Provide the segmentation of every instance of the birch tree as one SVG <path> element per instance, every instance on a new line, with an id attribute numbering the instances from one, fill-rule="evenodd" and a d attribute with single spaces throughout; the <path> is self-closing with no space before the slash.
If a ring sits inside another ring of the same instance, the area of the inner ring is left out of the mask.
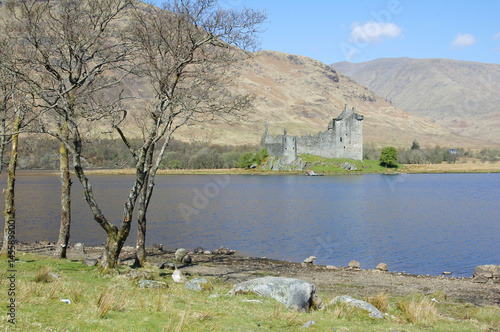
<path id="1" fill-rule="evenodd" d="M 86 200 L 94 216 L 95 221 L 107 232 L 106 250 L 102 264 L 103 269 L 115 267 L 120 249 L 128 231 L 133 208 L 142 184 L 144 175 L 139 174 L 124 208 L 124 216 L 120 228 L 116 226 L 105 217 L 94 196 L 91 184 L 82 167 L 82 152 L 84 141 L 82 134 L 91 122 L 93 127 L 102 127 L 111 122 L 121 98 L 114 88 L 128 71 L 124 66 L 127 62 L 128 48 L 122 41 L 117 22 L 131 2 L 127 0 L 59 1 L 44 1 L 27 0 L 6 2 L 10 12 L 10 23 L 18 42 L 23 47 L 16 56 L 29 65 L 31 71 L 23 76 L 33 92 L 39 116 L 39 130 L 59 139 L 61 143 L 62 210 L 61 229 L 58 244 L 58 250 L 62 258 L 69 239 L 70 209 L 70 180 L 67 160 L 69 152 L 72 156 L 72 163 L 77 177 L 84 188 Z"/>
<path id="2" fill-rule="evenodd" d="M 160 8 L 151 6 L 147 12 L 138 7 L 133 13 L 133 21 L 129 32 L 134 50 L 134 56 L 138 61 L 139 74 L 147 78 L 152 91 L 149 106 L 142 115 L 144 118 L 142 130 L 146 138 L 141 151 L 145 151 L 143 170 L 146 175 L 139 199 L 138 216 L 138 235 L 136 245 L 136 264 L 143 265 L 146 260 L 145 244 L 146 240 L 146 219 L 147 211 L 153 192 L 155 176 L 167 147 L 175 131 L 186 124 L 238 117 L 251 111 L 252 97 L 248 94 L 236 94 L 231 87 L 234 65 L 248 58 L 258 45 L 259 28 L 266 18 L 265 13 L 248 9 L 240 11 L 222 9 L 215 0 L 176 0 L 164 3 Z M 130 147 L 120 126 L 115 126 L 125 143 Z M 139 162 L 142 155 L 131 149 L 132 156 Z"/>
<path id="3" fill-rule="evenodd" d="M 16 170 L 18 159 L 18 150 L 19 134 L 24 128 L 30 124 L 32 118 L 32 101 L 18 76 L 19 65 L 12 53 L 15 48 L 15 43 L 5 35 L 5 26 L 2 25 L 0 35 L 0 122 L 0 172 L 3 165 L 4 153 L 8 144 L 11 145 L 10 157 L 7 169 L 7 187 L 4 191 L 5 204 L 4 217 L 5 221 L 4 226 L 4 233 L 2 246 L 0 253 L 2 257 L 12 255 L 13 245 L 15 240 L 16 220 L 15 192 Z"/>

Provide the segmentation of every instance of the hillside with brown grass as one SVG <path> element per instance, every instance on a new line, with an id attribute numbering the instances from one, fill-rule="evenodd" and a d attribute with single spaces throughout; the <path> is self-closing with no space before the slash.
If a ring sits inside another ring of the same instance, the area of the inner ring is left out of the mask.
<path id="1" fill-rule="evenodd" d="M 255 111 L 248 115 L 247 122 L 236 124 L 226 124 L 206 125 L 204 132 L 215 142 L 237 144 L 257 144 L 264 130 L 265 122 L 269 123 L 269 129 L 272 134 L 282 133 L 284 127 L 289 134 L 296 135 L 314 134 L 326 130 L 329 121 L 340 114 L 345 104 L 356 108 L 357 112 L 364 115 L 363 127 L 364 133 L 364 143 L 373 143 L 377 146 L 393 145 L 408 148 L 416 138 L 422 146 L 434 147 L 436 145 L 454 147 L 478 148 L 484 146 L 484 142 L 461 136 L 427 119 L 418 117 L 388 103 L 385 99 L 329 66 L 310 58 L 271 51 L 260 51 L 251 59 L 240 66 L 236 72 L 237 89 L 252 92 L 257 98 Z"/>

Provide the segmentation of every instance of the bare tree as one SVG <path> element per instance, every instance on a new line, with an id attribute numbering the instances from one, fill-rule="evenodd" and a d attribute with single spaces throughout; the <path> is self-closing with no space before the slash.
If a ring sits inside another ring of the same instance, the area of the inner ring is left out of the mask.
<path id="1" fill-rule="evenodd" d="M 146 12 L 141 6 L 134 11 L 130 32 L 130 37 L 134 46 L 135 58 L 142 60 L 138 65 L 140 74 L 147 78 L 152 90 L 149 107 L 142 115 L 144 119 L 142 128 L 145 138 L 140 154 L 130 149 L 141 168 L 136 170 L 146 174 L 139 199 L 138 216 L 138 234 L 136 246 L 136 264 L 143 265 L 146 260 L 145 242 L 146 236 L 146 214 L 153 192 L 155 176 L 167 147 L 174 132 L 180 127 L 193 122 L 203 122 L 221 118 L 226 119 L 245 114 L 252 107 L 252 98 L 249 94 L 237 95 L 231 87 L 231 71 L 236 63 L 245 60 L 251 55 L 248 51 L 254 50 L 258 45 L 259 26 L 267 19 L 265 13 L 248 9 L 239 12 L 234 10 L 225 10 L 219 7 L 216 0 L 174 0 L 163 4 L 161 8 L 150 6 Z M 119 125 L 115 127 L 126 144 L 130 147 Z"/>
<path id="2" fill-rule="evenodd" d="M 96 222 L 106 231 L 108 238 L 105 255 L 102 265 L 105 269 L 116 266 L 117 255 L 123 243 L 116 239 L 128 232 L 131 215 L 135 201 L 142 184 L 143 174 L 139 175 L 131 194 L 125 205 L 122 225 L 120 229 L 107 220 L 95 200 L 90 182 L 83 171 L 81 159 L 83 141 L 81 132 L 86 128 L 89 122 L 100 121 L 99 127 L 105 126 L 104 121 L 112 118 L 120 99 L 120 95 L 115 96 L 108 90 L 118 84 L 127 71 L 125 67 L 128 52 L 127 47 L 121 40 L 117 23 L 121 14 L 130 4 L 131 0 L 59 1 L 45 1 L 27 0 L 7 2 L 12 19 L 10 24 L 21 48 L 18 55 L 32 70 L 28 73 L 24 73 L 24 79 L 29 84 L 36 99 L 36 106 L 39 111 L 39 129 L 59 139 L 61 143 L 60 153 L 61 157 L 62 199 L 61 227 L 58 245 L 59 257 L 64 257 L 69 237 L 70 213 L 70 189 L 71 183 L 68 164 L 68 152 L 72 153 L 75 172 L 85 191 L 86 200 L 94 215 Z"/>
<path id="3" fill-rule="evenodd" d="M 12 253 L 12 244 L 15 239 L 16 209 L 15 204 L 15 188 L 16 170 L 18 159 L 18 148 L 19 134 L 25 127 L 29 125 L 32 118 L 32 103 L 21 82 L 18 78 L 17 71 L 18 65 L 11 53 L 14 46 L 4 33 L 3 25 L 0 36 L 0 118 L 0 172 L 3 162 L 4 151 L 7 145 L 11 143 L 11 148 L 10 159 L 7 170 L 7 187 L 4 191 L 5 199 L 5 208 L 4 215 L 5 219 L 3 243 L 0 252 L 1 257 L 10 256 Z"/>
<path id="4" fill-rule="evenodd" d="M 3 28 L 0 34 L 0 174 L 3 168 L 4 153 L 6 147 L 11 141 L 12 136 L 7 132 L 7 128 L 11 127 L 12 113 L 12 104 L 11 102 L 13 94 L 12 95 L 13 87 L 13 73 L 9 68 L 10 66 L 8 61 L 9 57 L 7 51 L 9 48 L 9 44 L 4 33 Z"/>

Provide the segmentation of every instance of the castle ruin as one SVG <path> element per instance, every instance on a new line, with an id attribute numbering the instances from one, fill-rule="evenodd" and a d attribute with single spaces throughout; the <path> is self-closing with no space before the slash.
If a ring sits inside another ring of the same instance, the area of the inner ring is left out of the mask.
<path id="1" fill-rule="evenodd" d="M 296 160 L 298 154 L 309 154 L 327 158 L 363 160 L 362 121 L 364 117 L 355 112 L 355 108 L 349 109 L 346 103 L 344 111 L 338 117 L 331 120 L 326 131 L 320 132 L 315 135 L 310 135 L 298 137 L 288 135 L 285 128 L 283 135 L 278 135 L 274 137 L 268 133 L 267 123 L 262 140 L 261 145 L 267 149 L 268 154 L 280 158 L 281 164 L 288 164 Z"/>

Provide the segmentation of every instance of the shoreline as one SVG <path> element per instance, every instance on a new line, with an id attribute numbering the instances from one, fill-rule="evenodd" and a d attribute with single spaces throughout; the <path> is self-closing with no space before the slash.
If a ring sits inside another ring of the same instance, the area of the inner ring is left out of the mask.
<path id="1" fill-rule="evenodd" d="M 442 291 L 450 298 L 460 301 L 465 301 L 478 306 L 490 305 L 500 307 L 500 278 L 479 281 L 472 277 L 437 276 L 417 275 L 394 272 L 386 272 L 378 270 L 327 266 L 293 262 L 282 260 L 244 256 L 237 254 L 189 254 L 192 260 L 190 264 L 176 263 L 174 257 L 175 251 L 155 247 L 147 249 L 148 266 L 156 268 L 166 262 L 173 263 L 180 270 L 189 275 L 214 277 L 222 281 L 232 284 L 264 276 L 280 276 L 300 279 L 313 283 L 322 291 L 361 297 L 371 294 L 385 292 L 393 296 L 403 296 L 414 293 L 430 294 Z M 56 245 L 43 241 L 33 244 L 20 243 L 16 244 L 17 256 L 21 261 L 24 253 L 46 256 L 52 256 Z M 83 262 L 88 259 L 98 260 L 102 255 L 104 248 L 100 246 L 87 246 L 83 249 L 72 246 L 68 250 L 68 260 Z M 124 247 L 120 255 L 120 265 L 124 267 L 132 266 L 134 257 L 134 247 Z"/>
<path id="2" fill-rule="evenodd" d="M 361 170 L 353 171 L 338 172 L 326 173 L 326 176 L 349 175 L 386 174 L 392 175 L 401 174 L 465 174 L 500 173 L 500 163 L 458 163 L 456 164 L 407 164 L 403 167 L 385 172 L 365 172 Z M 157 175 L 259 175 L 263 176 L 276 175 L 306 175 L 305 171 L 275 171 L 251 169 L 244 169 L 234 168 L 232 169 L 192 169 L 170 170 L 158 170 Z M 89 175 L 135 175 L 135 170 L 131 168 L 123 168 L 121 169 L 89 169 L 84 172 Z M 33 176 L 40 175 L 59 175 L 59 171 L 55 169 L 54 170 L 42 169 L 32 169 L 30 170 L 17 170 L 19 175 L 29 175 Z"/>

